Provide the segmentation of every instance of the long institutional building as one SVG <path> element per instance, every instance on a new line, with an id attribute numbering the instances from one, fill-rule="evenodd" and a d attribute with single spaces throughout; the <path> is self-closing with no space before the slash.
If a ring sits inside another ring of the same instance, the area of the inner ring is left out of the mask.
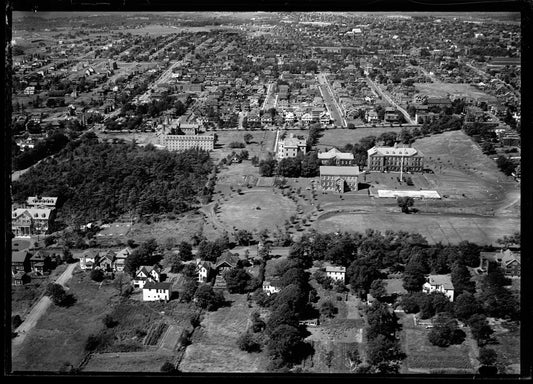
<path id="1" fill-rule="evenodd" d="M 367 164 L 367 170 L 371 171 L 388 172 L 386 171 L 398 172 L 402 171 L 407 172 L 423 172 L 424 166 L 424 154 L 412 147 L 373 147 L 367 151 L 368 155 Z"/>
<path id="2" fill-rule="evenodd" d="M 163 144 L 168 150 L 175 151 L 181 151 L 189 149 L 194 148 L 210 151 L 214 149 L 214 135 L 169 135 L 164 135 Z"/>

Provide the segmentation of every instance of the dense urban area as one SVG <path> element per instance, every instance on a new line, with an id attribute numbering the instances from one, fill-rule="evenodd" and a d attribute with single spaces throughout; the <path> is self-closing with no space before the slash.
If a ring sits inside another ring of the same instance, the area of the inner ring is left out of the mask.
<path id="1" fill-rule="evenodd" d="M 207 373 L 256 372 L 387 374 L 520 374 L 520 304 L 521 54 L 520 13 L 350 13 L 316 12 L 196 13 L 14 12 L 11 44 L 12 90 L 12 133 L 11 372 L 45 371 L 76 375 L 97 372 Z"/>

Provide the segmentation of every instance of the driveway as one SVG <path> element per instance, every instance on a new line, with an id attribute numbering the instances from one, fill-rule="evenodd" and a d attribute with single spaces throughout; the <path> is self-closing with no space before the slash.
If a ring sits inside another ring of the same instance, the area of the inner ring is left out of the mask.
<path id="1" fill-rule="evenodd" d="M 19 334 L 12 341 L 12 357 L 18 351 L 16 347 L 19 347 L 25 339 L 26 335 L 33 329 L 40 318 L 46 311 L 52 302 L 48 296 L 43 296 L 33 307 L 20 326 L 14 331 Z M 56 279 L 55 283 L 61 284 L 63 286 L 72 277 L 72 273 L 77 264 L 77 263 L 69 265 L 65 271 Z"/>

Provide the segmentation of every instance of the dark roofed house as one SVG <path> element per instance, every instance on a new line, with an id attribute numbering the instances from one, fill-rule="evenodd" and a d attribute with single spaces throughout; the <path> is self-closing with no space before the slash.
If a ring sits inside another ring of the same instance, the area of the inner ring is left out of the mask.
<path id="1" fill-rule="evenodd" d="M 158 282 L 148 281 L 143 287 L 143 301 L 164 301 L 169 302 L 171 295 L 172 282 Z"/>
<path id="2" fill-rule="evenodd" d="M 29 275 L 22 271 L 19 271 L 13 275 L 12 278 L 12 285 L 21 285 L 29 283 L 31 281 L 31 277 L 30 279 Z"/>
<path id="3" fill-rule="evenodd" d="M 497 263 L 503 271 L 506 276 L 511 277 L 521 277 L 521 259 L 520 252 L 514 252 L 508 249 L 504 251 L 502 249 L 498 252 L 480 252 L 480 268 L 484 273 L 488 272 L 489 264 L 490 262 Z"/>
<path id="4" fill-rule="evenodd" d="M 20 271 L 25 272 L 29 271 L 30 267 L 29 260 L 32 255 L 27 249 L 20 251 L 13 251 L 11 261 L 12 269 L 12 273 L 15 274 Z"/>
<path id="5" fill-rule="evenodd" d="M 219 274 L 229 269 L 235 268 L 237 265 L 238 260 L 239 262 L 239 256 L 228 251 L 225 251 L 221 256 L 217 258 L 216 262 L 214 267 L 218 274 Z"/>

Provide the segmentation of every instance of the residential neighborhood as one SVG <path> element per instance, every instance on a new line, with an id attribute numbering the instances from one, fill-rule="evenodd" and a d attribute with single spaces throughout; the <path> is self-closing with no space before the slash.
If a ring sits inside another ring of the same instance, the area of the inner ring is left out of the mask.
<path id="1" fill-rule="evenodd" d="M 11 273 L 11 358 L 7 369 L 12 376 L 44 371 L 60 375 L 127 374 L 180 376 L 241 373 L 308 374 L 399 375 L 487 377 L 496 375 L 516 377 L 528 370 L 520 356 L 521 318 L 521 14 L 517 12 L 104 12 L 14 12 L 10 41 L 11 95 L 11 188 L 10 254 Z"/>

